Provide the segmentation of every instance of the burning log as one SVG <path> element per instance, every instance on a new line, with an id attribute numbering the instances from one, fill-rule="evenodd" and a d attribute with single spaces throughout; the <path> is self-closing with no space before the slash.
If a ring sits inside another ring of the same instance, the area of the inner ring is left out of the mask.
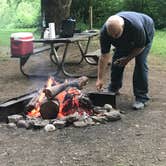
<path id="1" fill-rule="evenodd" d="M 37 93 L 30 101 L 27 105 L 25 110 L 27 111 L 25 112 L 29 112 L 33 110 L 39 110 L 40 108 L 40 106 L 45 99 L 46 99 L 45 95 L 43 91 L 45 87 L 50 87 L 54 85 L 55 85 L 56 82 L 53 77 L 50 77 L 47 82 L 44 86 L 44 88 L 40 89 Z"/>
<path id="2" fill-rule="evenodd" d="M 78 87 L 76 88 L 80 89 L 84 88 L 82 87 L 86 85 L 88 81 L 88 77 L 84 76 L 83 76 L 79 78 L 71 81 L 67 81 L 63 83 L 59 84 L 55 86 L 49 87 L 45 89 L 44 90 L 45 95 L 48 99 L 52 99 L 57 95 L 66 89 L 66 88 L 71 87 Z"/>
<path id="3" fill-rule="evenodd" d="M 28 112 L 36 108 L 36 105 L 41 97 L 42 92 L 44 95 L 43 90 L 44 89 L 40 89 L 37 94 L 33 97 L 27 105 L 26 108 L 27 113 Z"/>
<path id="4" fill-rule="evenodd" d="M 42 118 L 45 119 L 53 119 L 57 118 L 57 117 L 59 110 L 59 102 L 56 100 L 44 100 L 46 101 L 42 103 L 40 107 L 40 113 Z"/>

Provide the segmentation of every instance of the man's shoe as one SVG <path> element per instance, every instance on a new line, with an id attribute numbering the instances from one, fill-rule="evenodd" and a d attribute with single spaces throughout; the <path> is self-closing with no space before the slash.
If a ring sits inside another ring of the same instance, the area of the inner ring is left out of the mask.
<path id="1" fill-rule="evenodd" d="M 132 105 L 133 109 L 137 110 L 141 110 L 144 109 L 145 105 L 146 104 L 140 101 L 134 101 L 136 102 Z"/>

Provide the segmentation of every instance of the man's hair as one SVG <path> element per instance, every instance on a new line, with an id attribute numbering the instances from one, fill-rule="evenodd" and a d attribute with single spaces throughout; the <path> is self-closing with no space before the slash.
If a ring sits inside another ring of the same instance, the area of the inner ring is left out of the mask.
<path id="1" fill-rule="evenodd" d="M 114 16 L 109 17 L 106 22 L 105 25 L 106 25 L 107 33 L 109 34 L 113 33 L 118 30 L 121 31 L 123 30 L 124 21 L 122 17 L 121 19 L 121 17 L 117 15 L 112 15 Z"/>

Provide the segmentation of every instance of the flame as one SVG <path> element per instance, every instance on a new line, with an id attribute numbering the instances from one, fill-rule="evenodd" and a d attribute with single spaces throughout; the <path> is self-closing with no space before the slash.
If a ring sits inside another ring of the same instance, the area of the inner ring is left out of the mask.
<path id="1" fill-rule="evenodd" d="M 59 104 L 59 109 L 58 118 L 60 119 L 69 114 L 71 114 L 77 111 L 73 108 L 78 108 L 79 106 L 79 102 L 77 97 L 81 94 L 80 90 L 79 90 L 75 88 L 70 88 L 67 90 L 62 92 L 55 97 L 58 99 L 60 106 Z M 68 93 L 69 94 L 71 95 L 71 98 L 69 99 L 65 99 Z M 67 106 L 68 107 L 70 106 L 70 108 L 69 107 L 66 113 L 64 110 Z M 71 101 L 71 103 L 69 106 L 69 100 Z"/>
<path id="2" fill-rule="evenodd" d="M 57 118 L 62 119 L 66 116 L 74 113 L 77 112 L 80 114 L 78 115 L 84 115 L 82 114 L 90 115 L 92 114 L 92 110 L 90 110 L 82 108 L 81 107 L 79 103 L 79 98 L 82 94 L 80 90 L 75 87 L 71 87 L 69 88 L 68 88 L 57 95 L 55 97 L 59 102 L 59 111 L 57 117 Z M 40 117 L 40 107 L 42 103 L 45 98 L 45 94 L 42 90 L 39 94 L 38 100 L 37 101 L 35 105 L 35 108 L 30 112 L 27 114 L 31 117 Z M 59 83 L 55 81 L 53 77 L 50 77 L 47 82 L 45 86 L 45 88 L 49 88 L 54 85 L 58 85 Z M 69 80 L 65 80 L 66 83 Z"/>
<path id="3" fill-rule="evenodd" d="M 37 102 L 36 103 L 35 107 L 32 111 L 28 112 L 28 115 L 31 117 L 39 117 L 40 115 L 40 111 L 39 113 L 41 104 L 45 97 L 45 94 L 42 90 L 39 94 L 39 97 Z M 49 79 L 48 79 L 46 84 L 45 87 L 50 87 L 54 84 L 56 83 L 53 77 L 49 77 Z"/>

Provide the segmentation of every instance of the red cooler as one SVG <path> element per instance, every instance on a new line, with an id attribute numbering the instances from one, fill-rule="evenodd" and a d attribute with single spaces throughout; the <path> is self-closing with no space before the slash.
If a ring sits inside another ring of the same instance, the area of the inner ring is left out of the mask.
<path id="1" fill-rule="evenodd" d="M 10 40 L 11 48 L 11 53 L 12 57 L 16 57 L 25 56 L 29 54 L 33 53 L 33 34 L 29 32 L 17 32 L 19 33 L 15 33 L 11 34 Z"/>

